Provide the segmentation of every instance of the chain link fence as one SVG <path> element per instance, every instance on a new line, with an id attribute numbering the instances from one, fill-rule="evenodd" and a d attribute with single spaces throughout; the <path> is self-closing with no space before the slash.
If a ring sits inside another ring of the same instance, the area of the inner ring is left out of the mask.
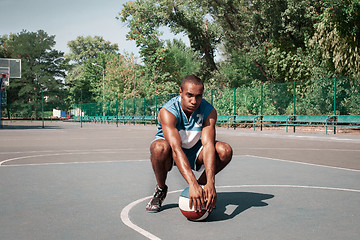
<path id="1" fill-rule="evenodd" d="M 350 80 L 346 78 L 332 78 L 306 82 L 295 82 L 271 84 L 267 83 L 256 82 L 251 85 L 235 88 L 215 89 L 205 90 L 203 97 L 214 105 L 219 115 L 360 115 L 360 81 L 355 79 Z M 158 110 L 162 105 L 177 94 L 161 95 L 146 98 L 142 98 L 120 99 L 116 96 L 113 101 L 96 103 L 77 103 L 69 107 L 50 104 L 45 99 L 26 104 L 8 104 L 2 106 L 2 119 L 51 120 L 58 119 L 65 120 L 76 120 L 82 117 L 99 117 L 152 116 L 156 118 Z"/>

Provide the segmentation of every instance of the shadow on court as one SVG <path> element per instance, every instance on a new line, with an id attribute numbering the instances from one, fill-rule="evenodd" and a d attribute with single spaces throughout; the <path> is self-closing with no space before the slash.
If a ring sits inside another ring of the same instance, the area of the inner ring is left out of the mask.
<path id="1" fill-rule="evenodd" d="M 253 207 L 263 207 L 268 206 L 268 203 L 264 202 L 264 200 L 272 199 L 275 196 L 271 194 L 266 194 L 250 192 L 218 192 L 218 198 L 217 202 L 216 207 L 205 221 L 210 222 L 222 221 L 231 219 L 245 211 Z"/>
<path id="2" fill-rule="evenodd" d="M 270 194 L 257 193 L 251 192 L 220 192 L 216 195 L 218 196 L 217 201 L 216 207 L 205 221 L 206 222 L 213 222 L 229 220 L 235 217 L 245 211 L 253 207 L 264 207 L 268 206 L 268 203 L 263 201 L 274 198 L 274 195 Z M 178 204 L 171 203 L 163 206 L 161 211 L 163 212 L 167 210 L 172 209 L 178 208 Z"/>

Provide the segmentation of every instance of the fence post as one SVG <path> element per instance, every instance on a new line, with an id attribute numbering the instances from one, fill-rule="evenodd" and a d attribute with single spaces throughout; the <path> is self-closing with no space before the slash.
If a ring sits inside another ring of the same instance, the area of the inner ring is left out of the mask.
<path id="1" fill-rule="evenodd" d="M 41 92 L 42 92 L 42 128 L 44 128 L 44 104 L 43 99 L 44 101 L 43 92 L 43 88 Z"/>
<path id="2" fill-rule="evenodd" d="M 263 109 L 263 84 L 261 84 L 261 89 L 260 93 L 261 91 L 261 95 L 260 98 L 261 96 L 260 108 L 261 122 L 261 126 L 260 124 L 261 128 L 260 130 L 262 131 L 263 127 L 262 121 Z"/>
<path id="3" fill-rule="evenodd" d="M 143 114 L 145 117 L 146 113 L 146 100 L 144 96 L 143 100 L 144 104 L 144 108 L 143 111 L 144 109 Z"/>
<path id="4" fill-rule="evenodd" d="M 135 117 L 134 119 L 136 109 L 135 108 L 135 99 L 133 96 L 133 123 L 135 126 Z"/>
<path id="5" fill-rule="evenodd" d="M 233 110 L 235 111 L 233 112 L 235 116 L 236 114 L 236 87 L 234 87 L 234 95 L 233 99 L 234 103 L 233 101 L 234 107 L 234 109 Z"/>
<path id="6" fill-rule="evenodd" d="M 81 91 L 81 97 L 80 110 L 80 117 L 81 129 L 82 127 L 82 106 L 83 102 L 82 97 L 82 89 Z"/>
<path id="7" fill-rule="evenodd" d="M 295 111 L 296 105 L 296 92 L 295 87 L 296 89 L 296 84 L 294 80 L 293 85 L 293 115 L 297 114 L 296 113 L 296 109 Z"/>
<path id="8" fill-rule="evenodd" d="M 293 114 L 295 117 L 296 113 L 296 84 L 294 79 L 293 84 Z M 293 131 L 295 134 L 295 124 L 293 127 Z"/>
<path id="9" fill-rule="evenodd" d="M 334 115 L 336 115 L 336 91 L 337 79 L 335 76 L 334 81 Z"/>
<path id="10" fill-rule="evenodd" d="M 125 99 L 124 97 L 123 104 L 123 123 L 125 126 Z"/>
<path id="11" fill-rule="evenodd" d="M 336 91 L 337 79 L 335 76 L 334 81 L 334 115 L 336 115 Z M 334 134 L 336 134 L 336 127 L 334 123 Z"/>
<path id="12" fill-rule="evenodd" d="M 145 122 L 146 108 L 146 100 L 144 96 L 143 100 L 144 104 L 144 108 L 143 111 L 144 109 L 143 114 L 144 124 L 144 126 L 146 122 Z"/>
<path id="13" fill-rule="evenodd" d="M 116 124 L 118 128 L 118 122 L 119 108 L 119 95 L 117 91 L 116 107 Z"/>
<path id="14" fill-rule="evenodd" d="M 133 96 L 133 116 L 135 116 L 135 110 L 136 112 L 135 103 L 135 99 Z"/>
<path id="15" fill-rule="evenodd" d="M 0 130 L 2 127 L 2 114 L 1 116 L 2 112 L 2 90 L 1 92 L 3 78 L 1 76 L 0 81 Z"/>

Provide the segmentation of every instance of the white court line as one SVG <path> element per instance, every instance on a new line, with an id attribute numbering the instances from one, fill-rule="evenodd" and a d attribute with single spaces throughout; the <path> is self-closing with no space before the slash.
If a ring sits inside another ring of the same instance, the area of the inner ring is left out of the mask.
<path id="1" fill-rule="evenodd" d="M 129 213 L 132 208 L 136 205 L 142 202 L 151 198 L 153 196 L 149 196 L 137 200 L 133 202 L 124 207 L 120 214 L 120 217 L 123 223 L 130 228 L 146 237 L 151 240 L 160 240 L 162 239 L 156 236 L 144 229 L 143 229 L 132 222 L 131 221 L 129 217 Z M 248 188 L 255 187 L 263 187 L 286 188 L 297 188 L 316 189 L 327 190 L 344 191 L 355 192 L 360 193 L 360 190 L 355 189 L 339 188 L 328 187 L 314 186 L 289 185 L 288 185 L 236 185 L 232 186 L 216 186 L 217 190 L 219 188 L 243 188 L 250 187 Z M 169 192 L 168 194 L 170 194 L 182 191 L 182 188 L 181 190 L 177 190 Z"/>
<path id="2" fill-rule="evenodd" d="M 97 153 L 101 153 L 105 154 L 112 153 L 117 153 L 119 152 L 101 151 L 85 151 L 81 152 L 70 152 L 54 153 L 48 154 L 32 155 L 24 156 L 13 158 L 7 159 L 0 162 L 0 166 L 3 166 L 3 164 L 8 162 L 18 160 L 31 158 L 44 157 L 54 156 L 73 155 L 81 155 Z M 67 164 L 65 163 L 42 163 L 45 164 Z M 40 165 L 38 164 L 21 164 L 24 165 Z M 129 150 L 134 150 L 132 149 L 123 149 L 120 151 Z M 98 161 L 101 162 L 105 162 L 103 161 Z M 110 150 L 113 151 L 115 150 Z"/>
<path id="3" fill-rule="evenodd" d="M 267 148 L 263 147 L 257 148 L 245 147 L 241 149 L 252 150 L 283 150 L 300 151 L 324 151 L 331 152 L 329 151 L 340 152 L 360 152 L 360 149 L 333 149 L 335 148 L 330 149 L 322 148 L 324 149 L 314 148 L 286 148 L 288 147 L 282 148 Z"/>
<path id="4" fill-rule="evenodd" d="M 336 167 L 332 166 L 324 165 L 309 163 L 302 162 L 279 159 L 267 157 L 258 156 L 254 155 L 238 155 L 238 157 L 241 156 L 245 156 L 258 158 L 267 159 L 271 160 L 284 162 L 291 163 L 295 163 L 305 165 L 321 167 L 336 169 L 341 170 L 345 170 L 349 171 L 360 172 L 360 170 L 354 169 L 344 168 L 340 167 Z"/>
<path id="5" fill-rule="evenodd" d="M 62 152 L 86 152 L 84 151 L 91 152 L 97 152 L 116 151 L 132 151 L 134 150 L 138 151 L 140 149 L 138 148 L 117 148 L 115 149 L 82 149 L 75 150 L 77 149 L 67 150 L 43 150 L 37 151 L 39 150 L 31 151 L 24 151 L 6 152 L 0 152 L 0 154 L 16 154 L 33 153 L 41 153 Z"/>
<path id="6" fill-rule="evenodd" d="M 93 161 L 75 162 L 65 162 L 47 163 L 21 164 L 3 165 L 2 164 L 1 168 L 17 167 L 32 166 L 38 166 L 63 165 L 82 164 L 92 164 L 111 163 L 118 163 L 137 162 L 150 162 L 150 160 L 148 159 L 141 159 L 139 160 L 115 160 L 97 161 Z"/>

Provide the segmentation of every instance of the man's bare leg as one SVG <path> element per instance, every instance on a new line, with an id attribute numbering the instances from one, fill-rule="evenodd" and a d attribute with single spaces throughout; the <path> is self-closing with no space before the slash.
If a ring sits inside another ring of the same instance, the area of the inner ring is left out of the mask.
<path id="1" fill-rule="evenodd" d="M 168 142 L 163 139 L 157 139 L 151 144 L 150 149 L 151 155 L 150 157 L 152 165 L 155 175 L 158 186 L 161 188 L 165 187 L 166 184 L 165 184 L 167 176 L 168 171 L 170 170 L 172 166 L 171 149 L 170 144 L 169 146 Z"/>
<path id="2" fill-rule="evenodd" d="M 156 178 L 157 184 L 154 195 L 148 204 L 147 203 L 146 210 L 149 212 L 159 212 L 162 204 L 167 194 L 168 187 L 166 185 L 166 180 L 168 171 L 170 170 L 172 165 L 171 150 L 170 145 L 163 139 L 158 139 L 153 142 L 150 147 L 151 157 L 150 157 L 152 165 Z"/>
<path id="3" fill-rule="evenodd" d="M 229 144 L 222 142 L 216 142 L 215 146 L 216 158 L 216 164 L 215 175 L 219 172 L 231 161 L 233 153 L 231 146 Z M 206 185 L 207 181 L 206 179 L 206 175 L 205 170 L 201 175 L 198 180 L 199 185 Z M 200 153 L 199 158 L 198 160 L 200 164 L 203 164 L 202 153 Z"/>

